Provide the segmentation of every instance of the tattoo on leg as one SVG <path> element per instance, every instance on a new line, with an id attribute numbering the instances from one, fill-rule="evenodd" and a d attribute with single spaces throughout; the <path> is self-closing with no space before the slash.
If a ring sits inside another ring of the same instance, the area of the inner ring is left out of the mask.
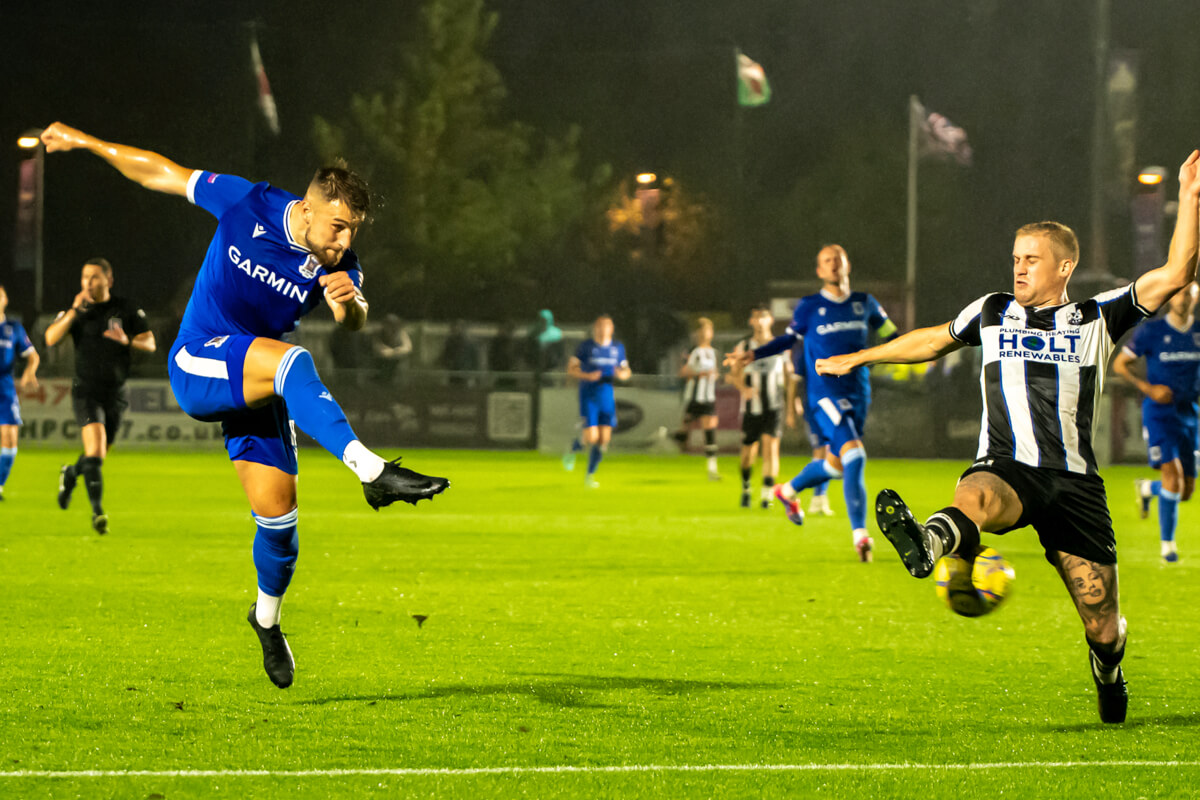
<path id="1" fill-rule="evenodd" d="M 1059 570 L 1089 634 L 1094 631 L 1098 633 L 1111 625 L 1119 637 L 1119 606 L 1116 565 L 1099 564 L 1073 555 L 1061 554 Z"/>

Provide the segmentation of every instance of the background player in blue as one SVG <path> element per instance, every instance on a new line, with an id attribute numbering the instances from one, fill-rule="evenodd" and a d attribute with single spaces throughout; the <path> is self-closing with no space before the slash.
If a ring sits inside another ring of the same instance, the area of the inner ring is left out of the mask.
<path id="1" fill-rule="evenodd" d="M 798 493 L 833 478 L 844 478 L 844 493 L 854 546 L 861 561 L 872 561 L 873 542 L 866 529 L 865 449 L 861 439 L 870 402 L 870 382 L 867 368 L 856 369 L 843 376 L 818 375 L 813 367 L 815 360 L 865 349 L 872 329 L 884 340 L 896 336 L 896 327 L 877 300 L 867 293 L 850 291 L 849 280 L 851 265 L 843 247 L 833 244 L 822 247 L 817 256 L 816 274 L 823 284 L 819 292 L 801 299 L 795 310 L 792 323 L 784 334 L 744 355 L 729 354 L 728 361 L 751 361 L 786 351 L 799 339 L 803 342 L 807 419 L 816 430 L 821 442 L 829 445 L 824 460 L 814 460 L 789 482 L 777 485 L 775 493 L 792 523 L 802 524 L 804 516 L 797 497 Z"/>
<path id="2" fill-rule="evenodd" d="M 360 289 L 362 273 L 350 243 L 371 209 L 369 194 L 359 176 L 337 166 L 320 169 L 302 198 L 264 183 L 253 184 L 243 178 L 184 168 L 158 154 L 107 142 L 55 122 L 41 134 L 48 153 L 81 148 L 101 157 L 129 179 L 149 189 L 182 196 L 213 214 L 219 221 L 169 357 L 170 384 L 182 409 L 199 420 L 221 420 L 227 448 L 258 524 L 253 551 L 258 577 L 258 599 L 247 616 L 262 645 L 266 673 L 280 689 L 292 685 L 295 663 L 279 624 L 282 598 L 291 579 L 298 553 L 296 475 L 298 471 L 292 420 L 360 477 L 367 502 L 375 509 L 399 500 L 413 503 L 444 491 L 449 481 L 417 474 L 368 450 L 356 437 L 339 406 L 319 378 L 309 351 L 280 340 L 324 298 L 338 323 L 358 331 L 365 323 L 368 307 Z"/>
<path id="3" fill-rule="evenodd" d="M 1137 480 L 1136 486 L 1141 517 L 1147 517 L 1152 496 L 1158 496 L 1161 554 L 1166 562 L 1175 562 L 1178 558 L 1175 540 L 1178 503 L 1190 499 L 1193 493 L 1197 468 L 1197 398 L 1200 393 L 1200 326 L 1193 315 L 1198 287 L 1194 282 L 1170 299 L 1166 316 L 1143 323 L 1136 329 L 1133 339 L 1114 359 L 1113 370 L 1145 395 L 1142 405 L 1143 433 L 1147 443 L 1150 466 L 1161 471 L 1161 480 Z M 1145 380 L 1134 374 L 1130 368 L 1133 360 L 1145 358 Z"/>
<path id="4" fill-rule="evenodd" d="M 20 415 L 19 402 L 13 376 L 13 370 L 18 357 L 25 357 L 25 364 L 20 381 L 21 389 L 32 389 L 37 387 L 36 373 L 41 360 L 21 323 L 7 318 L 6 313 L 8 298 L 4 286 L 0 284 L 0 500 L 4 500 L 4 487 L 17 455 L 19 428 L 22 423 Z"/>
<path id="5" fill-rule="evenodd" d="M 579 397 L 582 422 L 582 441 L 576 438 L 564 464 L 568 469 L 573 468 L 573 455 L 585 445 L 590 448 L 585 487 L 594 488 L 598 486 L 594 475 L 611 439 L 612 430 L 617 421 L 613 380 L 627 381 L 631 375 L 623 344 L 613 340 L 614 326 L 611 316 L 601 315 L 594 323 L 591 338 L 582 342 L 568 362 L 567 374 L 579 381 Z"/>

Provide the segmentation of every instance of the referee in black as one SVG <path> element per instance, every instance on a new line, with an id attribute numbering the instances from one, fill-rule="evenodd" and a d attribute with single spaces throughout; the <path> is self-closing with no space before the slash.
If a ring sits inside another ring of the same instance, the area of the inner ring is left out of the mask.
<path id="1" fill-rule="evenodd" d="M 54 346 L 69 333 L 75 346 L 75 375 L 72 387 L 73 406 L 83 445 L 83 452 L 75 464 L 62 466 L 57 503 L 63 510 L 67 508 L 78 477 L 82 475 L 92 508 L 92 526 L 98 534 L 108 533 L 108 520 L 102 508 L 103 480 L 101 466 L 120 429 L 121 418 L 128 404 L 124 385 L 129 374 L 132 348 L 151 353 L 157 348 L 154 335 L 147 325 L 144 312 L 126 299 L 112 294 L 113 270 L 105 258 L 91 258 L 82 266 L 81 288 L 68 310 L 60 312 L 45 332 L 46 345 Z"/>

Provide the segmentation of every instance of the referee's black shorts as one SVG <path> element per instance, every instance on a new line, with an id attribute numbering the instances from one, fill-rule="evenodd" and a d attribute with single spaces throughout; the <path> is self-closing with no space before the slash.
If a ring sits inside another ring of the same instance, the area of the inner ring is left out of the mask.
<path id="1" fill-rule="evenodd" d="M 112 387 L 91 387 L 76 381 L 72 384 L 72 402 L 76 422 L 81 429 L 87 424 L 102 423 L 105 429 L 108 444 L 112 445 L 118 436 L 123 415 L 128 406 L 127 394 L 124 386 Z"/>
<path id="2" fill-rule="evenodd" d="M 1035 528 L 1050 564 L 1058 564 L 1052 554 L 1059 551 L 1101 564 L 1111 565 L 1117 562 L 1116 542 L 1103 481 L 1098 475 L 1085 475 L 1055 469 L 1031 467 L 1011 459 L 988 457 L 977 461 L 963 473 L 962 477 L 979 472 L 987 472 L 995 475 L 1012 487 L 1023 506 L 1022 514 L 1013 526 L 994 532 L 1001 534 L 1028 526 Z"/>
<path id="3" fill-rule="evenodd" d="M 759 414 L 744 413 L 742 419 L 743 445 L 752 445 L 756 443 L 765 435 L 780 438 L 782 433 L 783 423 L 783 415 L 779 409 L 766 409 L 763 413 Z"/>

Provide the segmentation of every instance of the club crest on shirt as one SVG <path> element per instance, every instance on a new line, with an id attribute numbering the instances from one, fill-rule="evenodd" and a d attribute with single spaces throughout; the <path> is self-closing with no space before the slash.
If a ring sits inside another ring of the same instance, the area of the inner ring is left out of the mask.
<path id="1" fill-rule="evenodd" d="M 299 267 L 299 271 L 304 278 L 311 279 L 315 276 L 316 272 L 320 265 L 314 254 L 309 254 L 304 261 Z"/>
<path id="2" fill-rule="evenodd" d="M 1192 333 L 1194 345 L 1197 347 L 1200 347 L 1200 333 Z"/>
<path id="3" fill-rule="evenodd" d="M 855 315 L 862 315 L 864 312 L 864 308 L 862 303 L 855 300 L 852 304 L 852 310 Z"/>
<path id="4" fill-rule="evenodd" d="M 1083 321 L 1083 316 L 1080 310 L 1077 308 L 1072 311 L 1067 320 L 1070 325 L 1077 326 L 1081 325 Z"/>

